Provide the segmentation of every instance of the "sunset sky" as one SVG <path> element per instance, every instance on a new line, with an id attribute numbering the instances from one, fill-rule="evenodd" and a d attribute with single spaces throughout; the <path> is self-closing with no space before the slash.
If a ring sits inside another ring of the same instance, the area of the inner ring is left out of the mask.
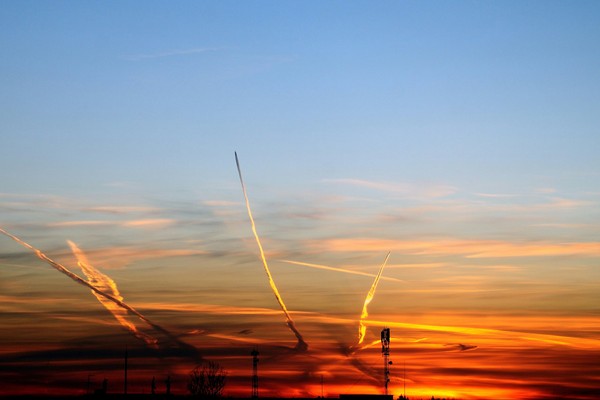
<path id="1" fill-rule="evenodd" d="M 129 392 L 149 393 L 153 375 L 161 393 L 170 374 L 174 393 L 185 394 L 188 371 L 206 360 L 218 362 L 229 372 L 225 395 L 250 397 L 253 348 L 259 351 L 260 396 L 312 396 L 383 392 L 383 362 L 378 341 L 381 328 L 391 328 L 391 394 L 414 398 L 589 399 L 600 398 L 600 2 L 596 1 L 112 1 L 3 1 L 0 16 L 0 228 L 43 252 L 37 254 L 6 235 L 0 235 L 0 393 L 82 394 L 108 380 L 108 392 L 122 392 L 125 348 L 129 358 Z M 307 351 L 302 351 L 271 288 L 252 229 L 233 153 L 238 155 L 249 202 L 272 278 Z M 364 302 L 387 253 L 391 253 L 367 310 L 365 341 L 357 346 Z M 69 269 L 62 274 L 48 259 Z"/>

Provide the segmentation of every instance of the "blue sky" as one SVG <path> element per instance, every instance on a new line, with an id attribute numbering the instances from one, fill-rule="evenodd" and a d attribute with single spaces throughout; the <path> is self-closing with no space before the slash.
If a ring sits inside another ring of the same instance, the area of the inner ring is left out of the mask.
<path id="1" fill-rule="evenodd" d="M 159 182 L 178 190 L 204 179 L 229 177 L 232 151 L 237 149 L 243 158 L 260 160 L 258 173 L 278 182 L 313 181 L 324 177 L 441 182 L 462 187 L 476 185 L 483 191 L 523 189 L 529 186 L 561 184 L 577 190 L 595 180 L 581 177 L 599 167 L 596 159 L 600 69 L 597 18 L 598 6 L 593 2 L 502 2 L 382 2 L 320 3 L 239 2 L 122 3 L 116 4 L 57 2 L 53 3 L 15 2 L 2 7 L 2 81 L 3 181 L 19 190 L 87 187 L 119 181 Z M 19 175 L 9 165 L 19 166 Z"/>
<path id="2" fill-rule="evenodd" d="M 247 217 L 234 160 L 237 150 L 259 232 L 281 293 L 311 347 L 340 348 L 328 335 L 332 328 L 345 346 L 354 340 L 356 317 L 372 278 L 388 251 L 393 252 L 370 311 L 375 321 L 367 329 L 372 340 L 381 321 L 387 321 L 402 345 L 418 378 L 412 383 L 422 396 L 453 381 L 448 397 L 542 397 L 550 393 L 582 394 L 598 385 L 598 327 L 600 235 L 600 3 L 593 1 L 456 1 L 349 1 L 53 2 L 13 1 L 0 6 L 0 226 L 80 273 L 66 240 L 76 243 L 96 267 L 114 279 L 125 299 L 178 334 L 196 332 L 188 341 L 201 351 L 247 357 L 247 343 L 292 342 L 267 285 Z M 0 243 L 0 285 L 6 331 L 0 335 L 6 351 L 33 351 L 25 343 L 105 345 L 90 333 L 102 328 L 117 347 L 127 338 L 142 348 L 86 290 L 71 284 L 4 235 Z M 577 357 L 590 371 L 587 375 L 568 370 L 579 391 L 543 386 L 566 372 L 561 360 Z M 471 375 L 456 374 L 463 352 L 447 355 L 449 342 L 478 345 Z M 365 378 L 374 392 L 377 384 L 343 361 L 337 376 L 334 367 L 323 372 L 340 383 L 336 393 L 344 391 L 344 384 Z M 287 371 L 316 368 L 305 359 L 287 362 Z M 38 304 L 44 304 L 45 338 L 37 335 Z M 489 376 L 488 365 L 503 365 L 508 371 Z M 361 362 L 379 364 L 378 354 L 367 352 Z M 544 354 L 548 363 L 540 367 L 529 353 Z M 148 368 L 166 368 L 147 354 Z M 172 370 L 185 375 L 189 359 Z M 292 380 L 308 387 L 300 371 Z M 522 353 L 509 357 L 504 354 L 515 347 Z M 490 383 L 508 392 L 489 392 Z M 254 329 L 250 337 L 231 334 Z M 524 376 L 539 377 L 517 383 Z"/>

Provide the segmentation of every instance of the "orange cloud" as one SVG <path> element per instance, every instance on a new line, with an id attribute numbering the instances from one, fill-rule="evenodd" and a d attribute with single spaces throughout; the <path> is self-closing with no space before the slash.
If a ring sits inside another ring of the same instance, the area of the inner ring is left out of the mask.
<path id="1" fill-rule="evenodd" d="M 130 246 L 121 246 L 119 247 L 99 248 L 86 251 L 93 259 L 97 260 L 97 264 L 104 268 L 119 268 L 137 261 L 148 259 L 202 255 L 207 253 L 201 250 L 185 249 L 153 249 L 141 248 Z"/>
<path id="2" fill-rule="evenodd" d="M 357 238 L 349 238 L 347 239 L 332 239 L 312 242 L 312 246 L 320 251 L 347 252 L 377 252 L 392 251 L 402 254 L 425 255 L 463 255 L 469 258 L 514 257 L 559 256 L 575 255 L 596 257 L 600 255 L 600 242 L 565 242 L 561 243 L 539 242 L 529 242 L 519 243 L 491 240 L 468 240 L 452 239 L 424 240 L 420 241 L 410 240 L 377 239 Z"/>
<path id="3" fill-rule="evenodd" d="M 166 311 L 173 311 L 199 313 L 214 314 L 237 315 L 278 315 L 282 312 L 276 309 L 252 307 L 240 307 L 220 305 L 206 304 L 176 303 L 157 303 L 147 302 L 140 305 L 140 306 L 147 309 Z"/>
<path id="4" fill-rule="evenodd" d="M 93 220 L 86 220 L 68 221 L 52 223 L 48 224 L 49 227 L 75 227 L 98 226 L 120 226 L 130 228 L 148 228 L 152 229 L 157 228 L 162 228 L 176 223 L 176 220 L 164 218 L 157 218 L 153 219 L 141 219 L 121 221 Z"/>
<path id="5" fill-rule="evenodd" d="M 143 213 L 151 212 L 155 212 L 160 210 L 154 207 L 144 206 L 100 206 L 96 207 L 91 207 L 86 210 L 100 213 L 119 214 L 142 212 Z"/>
<path id="6" fill-rule="evenodd" d="M 112 225 L 116 223 L 111 221 L 93 220 L 81 220 L 79 221 L 68 221 L 52 223 L 48 224 L 49 227 L 70 227 L 89 226 L 93 226 Z"/>
<path id="7" fill-rule="evenodd" d="M 123 223 L 123 226 L 128 227 L 153 228 L 161 228 L 175 223 L 175 220 L 171 219 L 161 218 L 163 219 L 144 219 L 128 221 Z"/>

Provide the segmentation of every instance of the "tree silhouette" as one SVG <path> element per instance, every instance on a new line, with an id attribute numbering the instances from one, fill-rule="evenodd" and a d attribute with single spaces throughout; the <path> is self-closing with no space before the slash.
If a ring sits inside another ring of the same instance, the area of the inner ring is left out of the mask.
<path id="1" fill-rule="evenodd" d="M 217 363 L 209 360 L 208 362 L 194 368 L 190 373 L 190 377 L 188 385 L 188 389 L 191 395 L 201 397 L 221 397 L 226 381 L 227 372 Z"/>

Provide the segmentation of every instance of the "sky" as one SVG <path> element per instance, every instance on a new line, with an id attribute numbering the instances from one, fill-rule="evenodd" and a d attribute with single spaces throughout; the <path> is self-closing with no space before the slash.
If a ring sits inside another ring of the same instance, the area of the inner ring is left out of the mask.
<path id="1" fill-rule="evenodd" d="M 173 393 L 185 393 L 189 371 L 206 361 L 217 361 L 228 373 L 226 396 L 251 396 L 252 350 L 258 349 L 260 396 L 337 396 L 341 393 L 382 393 L 384 376 L 379 333 L 385 326 L 391 329 L 390 393 L 414 398 L 589 399 L 600 397 L 600 24 L 600 3 L 593 1 L 325 1 L 149 1 L 145 2 L 3 1 L 0 12 L 0 229 L 41 251 L 37 253 L 7 235 L 0 235 L 0 379 L 3 393 L 82 394 L 108 380 L 108 392 L 122 392 L 124 355 L 128 354 L 130 392 L 149 393 L 153 375 L 160 393 L 170 375 Z M 236 166 L 236 151 L 250 208 L 267 266 L 263 264 Z M 366 327 L 360 344 L 359 327 Z"/>

